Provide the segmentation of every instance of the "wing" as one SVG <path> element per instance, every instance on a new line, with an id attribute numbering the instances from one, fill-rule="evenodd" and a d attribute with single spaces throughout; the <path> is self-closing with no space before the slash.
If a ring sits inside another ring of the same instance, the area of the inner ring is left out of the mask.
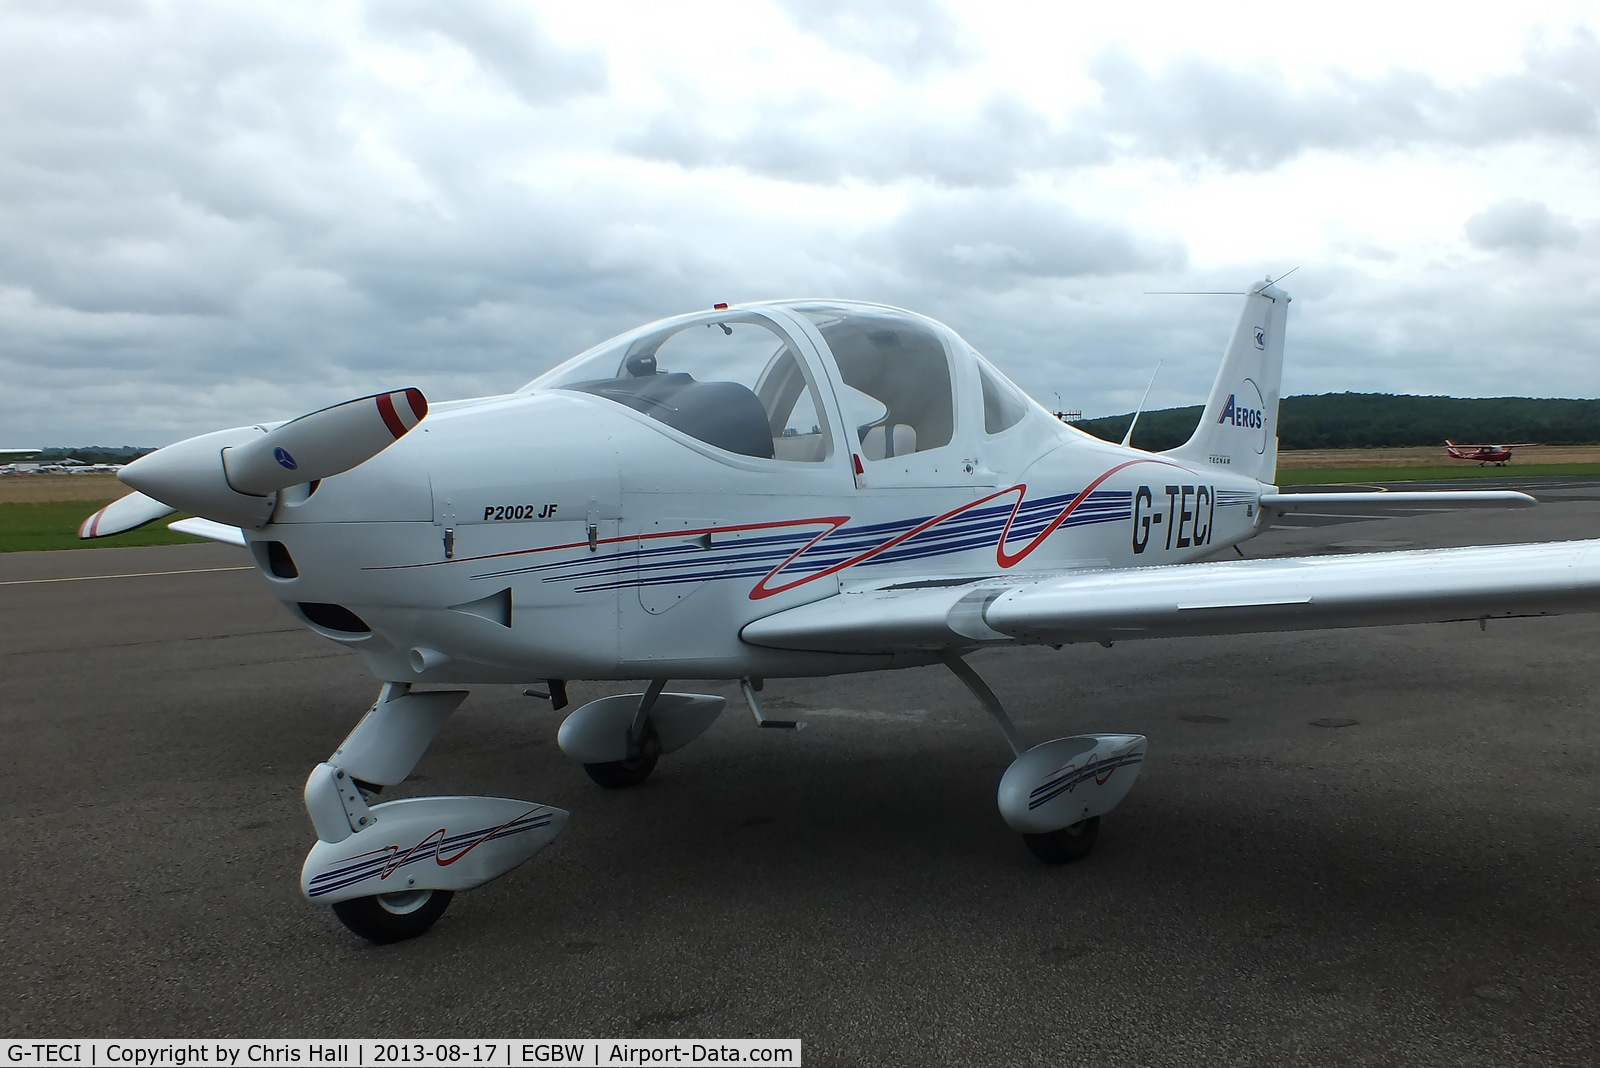
<path id="1" fill-rule="evenodd" d="M 1600 540 L 1428 550 L 1308 558 L 1260 559 L 1078 572 L 1042 577 L 979 580 L 960 586 L 897 587 L 844 593 L 752 622 L 741 633 L 745 641 L 768 647 L 832 652 L 875 653 L 968 649 L 993 643 L 1062 643 L 1213 634 L 1231 634 L 1557 614 L 1600 610 Z"/>
<path id="2" fill-rule="evenodd" d="M 1280 513 L 1297 512 L 1367 512 L 1375 509 L 1433 507 L 1449 509 L 1527 507 L 1537 504 L 1536 499 L 1525 493 L 1513 491 L 1457 491 L 1381 492 L 1326 492 L 1291 494 L 1281 493 L 1264 493 L 1259 498 L 1260 507 Z"/>

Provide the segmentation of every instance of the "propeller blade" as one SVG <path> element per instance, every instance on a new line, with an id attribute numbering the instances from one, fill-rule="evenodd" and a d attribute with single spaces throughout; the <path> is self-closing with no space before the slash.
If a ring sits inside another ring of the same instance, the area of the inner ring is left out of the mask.
<path id="1" fill-rule="evenodd" d="M 169 515 L 177 510 L 139 492 L 133 492 L 101 508 L 83 522 L 78 531 L 80 539 L 89 539 L 123 533 Z"/>
<path id="2" fill-rule="evenodd" d="M 427 402 L 420 390 L 409 388 L 342 403 L 273 427 L 240 427 L 186 439 L 134 461 L 118 473 L 122 482 L 157 500 L 197 516 L 234 527 L 259 528 L 270 520 L 277 490 L 342 473 L 372 458 L 414 427 L 428 412 Z"/>
<path id="3" fill-rule="evenodd" d="M 223 450 L 223 462 L 229 484 L 240 493 L 261 496 L 289 486 L 329 477 L 360 465 L 408 432 L 428 413 L 427 402 L 420 390 L 411 388 L 353 400 L 302 416 L 269 431 L 265 436 Z"/>

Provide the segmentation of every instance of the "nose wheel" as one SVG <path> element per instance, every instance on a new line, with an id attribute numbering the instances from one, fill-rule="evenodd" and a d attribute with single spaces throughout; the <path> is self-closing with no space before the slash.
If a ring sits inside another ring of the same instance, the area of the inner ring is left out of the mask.
<path id="1" fill-rule="evenodd" d="M 337 918 L 354 933 L 374 943 L 389 944 L 417 937 L 429 930 L 445 911 L 453 896 L 451 890 L 413 890 L 351 899 L 334 903 L 330 906 Z"/>

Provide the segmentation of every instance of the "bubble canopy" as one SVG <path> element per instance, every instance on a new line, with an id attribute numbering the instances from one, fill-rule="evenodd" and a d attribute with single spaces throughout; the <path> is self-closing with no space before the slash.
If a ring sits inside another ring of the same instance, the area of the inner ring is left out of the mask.
<path id="1" fill-rule="evenodd" d="M 529 383 L 523 390 L 560 389 L 585 393 L 621 405 L 717 449 L 759 459 L 820 464 L 839 452 L 836 442 L 872 463 L 949 447 L 960 427 L 960 393 L 965 382 L 984 396 L 975 420 L 991 435 L 1019 422 L 1030 406 L 1025 397 L 945 326 L 891 307 L 848 302 L 796 301 L 721 309 L 658 321 L 604 342 Z M 834 421 L 843 423 L 841 435 L 834 434 Z"/>

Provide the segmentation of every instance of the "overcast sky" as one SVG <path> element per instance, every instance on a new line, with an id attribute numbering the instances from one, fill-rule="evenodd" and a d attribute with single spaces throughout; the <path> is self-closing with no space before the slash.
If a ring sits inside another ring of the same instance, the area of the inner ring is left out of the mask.
<path id="1" fill-rule="evenodd" d="M 1062 3 L 748 0 L 733 4 L 394 0 L 244 3 L 6 0 L 0 13 L 0 445 L 157 444 L 223 426 L 286 418 L 353 396 L 416 384 L 435 400 L 508 391 L 595 342 L 654 318 L 728 301 L 817 295 L 886 301 L 945 320 L 1043 402 L 1103 415 L 1132 409 L 1161 359 L 1152 408 L 1202 401 L 1239 306 L 1236 297 L 1144 296 L 1146 290 L 1232 289 L 1294 268 L 1284 393 L 1344 391 L 1600 397 L 1600 25 L 1592 4 L 1527 2 L 1473 7 L 1347 2 L 1298 17 L 1290 6 L 1068 5 Z"/>

